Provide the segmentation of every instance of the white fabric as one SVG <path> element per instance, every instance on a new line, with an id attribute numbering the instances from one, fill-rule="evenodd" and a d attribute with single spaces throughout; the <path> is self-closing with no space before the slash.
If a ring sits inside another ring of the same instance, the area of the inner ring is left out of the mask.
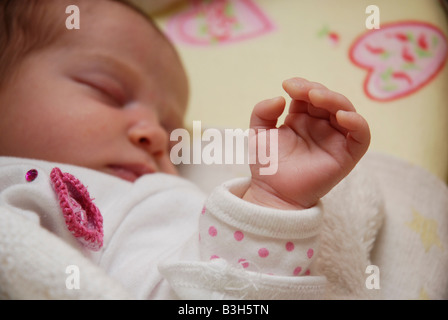
<path id="1" fill-rule="evenodd" d="M 206 261 L 215 256 L 227 260 L 230 264 L 239 266 L 247 270 L 273 275 L 291 276 L 309 273 L 309 267 L 314 259 L 318 250 L 318 239 L 322 223 L 322 212 L 321 205 L 305 210 L 293 210 L 287 211 L 260 207 L 240 199 L 247 189 L 249 179 L 241 178 L 217 187 L 207 201 L 200 220 L 201 260 Z"/>
<path id="2" fill-rule="evenodd" d="M 384 219 L 383 226 L 378 235 L 371 253 L 372 262 L 380 267 L 381 275 L 381 290 L 385 299 L 448 299 L 448 188 L 447 184 L 418 166 L 383 155 L 375 154 L 366 158 L 363 164 L 369 170 L 369 174 L 374 177 L 383 202 Z"/>
<path id="3" fill-rule="evenodd" d="M 52 258 L 45 257 L 35 265 L 40 269 L 26 272 L 38 273 L 54 269 L 50 262 L 56 259 L 65 260 L 56 249 L 58 255 L 53 256 L 54 241 L 58 243 L 55 247 L 69 245 L 82 253 L 109 276 L 119 282 L 136 299 L 164 299 L 177 298 L 176 294 L 158 271 L 159 265 L 166 265 L 171 270 L 176 269 L 176 277 L 182 276 L 186 266 L 199 261 L 198 220 L 205 200 L 204 194 L 186 180 L 177 177 L 160 174 L 147 175 L 132 184 L 114 177 L 86 169 L 73 166 L 32 160 L 2 157 L 0 161 L 1 188 L 0 205 L 2 209 L 1 240 L 4 249 L 0 250 L 0 262 L 18 259 L 40 259 L 39 256 L 23 254 L 17 258 L 14 248 L 17 244 L 27 243 L 29 252 L 44 252 Z M 55 166 L 77 177 L 88 189 L 104 218 L 104 246 L 100 252 L 87 251 L 67 230 L 48 175 Z M 16 286 L 23 284 L 11 280 L 15 277 L 10 274 L 20 274 L 24 272 L 20 263 L 13 263 L 10 267 L 1 269 L 1 295 L 13 298 L 22 298 L 21 292 L 16 296 Z M 228 187 L 220 190 L 213 196 L 219 200 L 208 202 L 212 208 L 214 202 L 221 202 L 220 197 L 226 194 L 224 203 L 229 201 L 237 203 L 226 214 L 237 216 L 241 213 L 240 198 L 229 193 Z M 64 244 L 60 244 L 55 237 L 46 236 L 35 243 L 28 242 L 23 234 L 29 234 L 28 229 L 34 230 L 38 234 L 52 232 L 64 240 Z M 251 205 L 251 212 L 256 216 L 271 216 L 279 211 Z M 270 281 L 266 292 L 258 291 L 259 297 L 272 298 L 276 281 Z M 31 169 L 36 169 L 40 175 L 32 182 L 25 181 L 25 173 Z M 85 268 L 87 263 L 75 261 L 69 264 L 79 265 L 81 272 L 81 282 L 87 282 Z M 11 219 L 18 230 L 23 220 L 27 221 L 22 232 L 17 233 L 6 227 Z M 214 267 L 214 263 L 205 261 L 202 265 L 210 272 Z M 295 277 L 294 281 L 300 285 L 301 280 L 308 284 L 309 279 L 299 280 L 307 277 Z M 196 283 L 201 283 L 199 276 L 188 279 Z M 218 295 L 226 291 L 221 288 L 215 288 Z M 198 298 L 193 292 L 184 298 Z M 58 279 L 67 278 L 67 274 L 58 274 Z M 310 297 L 316 297 L 316 291 L 313 287 Z M 319 286 L 323 288 L 324 278 L 320 278 Z M 108 290 L 99 287 L 97 294 Z M 54 283 L 56 279 L 49 279 L 49 285 Z M 281 287 L 286 279 L 278 281 Z M 176 262 L 177 268 L 168 264 Z M 260 290 L 257 285 L 252 290 Z M 46 281 L 43 277 L 39 284 Z M 65 282 L 58 283 L 63 287 Z M 241 279 L 248 278 L 244 274 Z M 224 240 L 222 247 L 227 245 Z M 68 250 L 72 255 L 74 250 Z M 302 296 L 307 297 L 306 291 Z"/>
<path id="4" fill-rule="evenodd" d="M 313 218 L 297 229 L 297 241 L 284 232 L 283 213 L 243 203 L 238 196 L 248 183 L 245 179 L 237 179 L 216 188 L 208 198 L 191 183 L 181 178 L 159 174 L 148 175 L 132 184 L 114 177 L 83 168 L 26 159 L 0 158 L 0 298 L 19 299 L 238 299 L 273 299 L 360 298 L 413 299 L 417 298 L 448 299 L 448 277 L 446 273 L 448 240 L 448 189 L 445 184 L 419 168 L 390 157 L 372 154 L 367 156 L 349 176 L 322 200 L 321 205 L 308 211 Z M 54 165 L 74 175 L 84 183 L 104 216 L 105 245 L 101 251 L 95 253 L 84 249 L 66 229 L 48 175 Z M 291 275 L 290 265 L 296 265 L 297 261 L 288 260 L 285 242 L 294 242 L 294 251 L 307 258 L 309 238 L 313 243 L 313 262 L 309 265 L 310 275 Z M 280 252 L 279 259 L 286 259 L 280 269 L 268 270 L 270 264 L 256 254 L 257 248 L 280 244 L 268 253 Z M 366 266 L 377 265 L 380 271 L 381 290 L 368 289 L 366 285 Z M 80 289 L 67 289 L 67 266 L 78 265 L 80 273 Z M 231 258 L 227 245 L 244 244 L 234 234 L 241 230 L 248 245 L 240 247 Z M 215 227 L 218 235 L 227 234 L 220 245 L 210 244 L 209 240 L 219 240 L 219 236 L 210 237 L 210 223 Z M 37 169 L 40 175 L 32 182 L 25 181 L 25 174 L 29 169 Z M 223 255 L 224 259 L 210 259 L 209 254 Z M 267 217 L 275 217 L 278 212 L 280 218 L 268 223 Z M 201 214 L 205 202 L 205 215 Z"/>

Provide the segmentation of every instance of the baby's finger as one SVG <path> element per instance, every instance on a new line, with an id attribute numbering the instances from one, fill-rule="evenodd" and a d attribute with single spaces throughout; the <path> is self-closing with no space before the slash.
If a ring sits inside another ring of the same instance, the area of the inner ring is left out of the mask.
<path id="1" fill-rule="evenodd" d="M 356 111 L 353 105 L 348 98 L 341 94 L 327 89 L 321 90 L 323 89 L 312 89 L 309 93 L 309 98 L 312 104 L 316 107 L 324 109 L 333 114 L 336 114 L 338 110 L 351 111 Z"/>
<path id="2" fill-rule="evenodd" d="M 348 131 L 347 138 L 347 146 L 348 150 L 353 157 L 357 161 L 361 159 L 361 158 L 366 152 L 369 146 L 371 137 L 369 127 L 367 121 L 359 114 L 355 112 L 348 112 L 343 110 L 339 110 L 336 114 L 336 118 L 337 122 L 340 126 Z"/>
<path id="3" fill-rule="evenodd" d="M 272 99 L 262 101 L 257 104 L 253 109 L 250 121 L 250 128 L 257 129 L 271 129 L 276 128 L 277 121 L 280 116 L 283 112 L 286 104 L 284 97 L 277 97 Z"/>
<path id="4" fill-rule="evenodd" d="M 292 100 L 290 104 L 289 111 L 290 114 L 305 113 L 306 113 L 313 117 L 323 119 L 329 119 L 330 115 L 330 113 L 326 110 L 321 108 L 317 108 L 315 107 L 310 103 L 305 101 L 299 100 Z"/>
<path id="5" fill-rule="evenodd" d="M 292 100 L 288 111 L 290 113 L 308 113 L 308 107 L 309 103 L 307 101 L 299 100 Z"/>
<path id="6" fill-rule="evenodd" d="M 314 105 L 310 104 L 308 106 L 308 114 L 311 116 L 315 118 L 326 119 L 330 119 L 330 112 L 322 108 L 315 107 Z"/>
<path id="7" fill-rule="evenodd" d="M 292 78 L 283 82 L 283 87 L 293 100 L 291 102 L 289 110 L 289 113 L 307 113 L 312 116 L 318 118 L 329 119 L 329 112 L 321 108 L 317 108 L 312 105 L 308 95 L 310 90 L 317 89 L 327 90 L 325 86 L 319 83 L 309 81 L 305 79 L 301 78 Z"/>
<path id="8" fill-rule="evenodd" d="M 330 122 L 331 126 L 340 132 L 345 136 L 347 136 L 348 132 L 348 130 L 340 125 L 337 120 L 336 117 L 336 115 L 332 114 L 330 116 Z"/>
<path id="9" fill-rule="evenodd" d="M 297 78 L 292 78 L 284 81 L 282 85 L 284 89 L 292 99 L 310 102 L 308 94 L 312 89 L 326 89 L 326 87 L 319 83 L 309 81 L 305 79 L 296 77 Z"/>

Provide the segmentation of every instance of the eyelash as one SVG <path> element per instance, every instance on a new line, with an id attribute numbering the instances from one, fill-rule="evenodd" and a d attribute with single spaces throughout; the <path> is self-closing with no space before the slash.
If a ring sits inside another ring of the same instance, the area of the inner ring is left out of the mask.
<path id="1" fill-rule="evenodd" d="M 107 97 L 107 99 L 112 101 L 114 105 L 119 107 L 123 106 L 124 103 L 123 98 L 119 97 L 115 94 L 111 92 L 112 91 L 108 89 L 94 84 L 90 84 L 90 85 L 93 89 L 97 91 L 102 95 L 106 97 Z M 113 104 L 111 103 L 110 103 L 108 104 Z"/>
<path id="2" fill-rule="evenodd" d="M 100 94 L 108 100 L 107 103 L 116 107 L 120 107 L 124 105 L 125 102 L 123 97 L 120 97 L 116 94 L 112 92 L 113 90 L 108 88 L 104 86 L 97 85 L 96 83 L 88 81 L 77 79 L 78 82 L 82 84 L 87 86 L 95 91 Z"/>

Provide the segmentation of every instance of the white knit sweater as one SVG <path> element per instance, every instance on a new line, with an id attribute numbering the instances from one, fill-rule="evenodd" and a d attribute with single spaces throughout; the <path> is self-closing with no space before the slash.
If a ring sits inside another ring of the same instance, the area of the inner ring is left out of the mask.
<path id="1" fill-rule="evenodd" d="M 369 256 L 382 220 L 380 199 L 376 191 L 363 176 L 354 174 L 337 188 L 317 207 L 300 211 L 285 211 L 260 207 L 241 200 L 240 196 L 247 187 L 247 179 L 233 180 L 215 189 L 208 198 L 188 181 L 177 177 L 160 174 L 147 175 L 132 184 L 114 177 L 83 168 L 27 159 L 0 157 L 0 297 L 16 299 L 30 298 L 45 299 L 174 299 L 178 298 L 191 299 L 305 299 L 328 298 L 375 298 L 378 292 L 365 288 L 365 267 L 371 264 Z M 103 216 L 104 246 L 97 252 L 89 250 L 68 229 L 49 174 L 55 166 L 81 180 Z M 39 174 L 33 181 L 26 181 L 25 174 L 35 168 Z M 77 286 L 70 286 L 70 281 L 76 278 Z M 351 189 L 350 202 L 346 193 Z"/>

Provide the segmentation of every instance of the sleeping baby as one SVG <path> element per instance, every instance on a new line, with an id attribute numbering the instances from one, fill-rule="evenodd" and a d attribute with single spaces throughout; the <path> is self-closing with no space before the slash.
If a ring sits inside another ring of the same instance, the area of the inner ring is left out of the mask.
<path id="1" fill-rule="evenodd" d="M 29 252 L 44 251 L 48 258 L 60 241 L 80 253 L 138 299 L 210 298 L 295 299 L 324 298 L 327 281 L 324 275 L 313 272 L 313 262 L 319 254 L 319 242 L 324 208 L 320 200 L 349 174 L 369 148 L 370 136 L 368 124 L 346 97 L 320 84 L 296 77 L 283 81 L 283 88 L 291 99 L 288 109 L 284 98 L 278 97 L 256 103 L 249 122 L 255 136 L 260 132 L 278 135 L 278 144 L 270 152 L 276 152 L 277 167 L 275 174 L 260 174 L 263 163 L 250 163 L 251 177 L 231 180 L 205 195 L 191 183 L 180 176 L 170 158 L 170 133 L 177 128 L 182 128 L 188 102 L 188 78 L 174 47 L 149 18 L 124 1 L 104 0 L 93 1 L 11 0 L 0 3 L 0 18 L 4 25 L 0 31 L 0 204 L 3 217 L 19 217 L 31 222 L 37 233 L 57 235 L 37 245 L 29 244 Z M 65 27 L 65 7 L 74 4 L 80 8 L 81 29 L 69 30 Z M 0 296 L 16 298 L 22 282 L 11 281 L 0 286 Z M 277 121 L 285 110 L 287 114 L 283 125 Z M 16 272 L 3 266 L 0 273 Z M 5 273 L 0 279 L 13 279 Z"/>

